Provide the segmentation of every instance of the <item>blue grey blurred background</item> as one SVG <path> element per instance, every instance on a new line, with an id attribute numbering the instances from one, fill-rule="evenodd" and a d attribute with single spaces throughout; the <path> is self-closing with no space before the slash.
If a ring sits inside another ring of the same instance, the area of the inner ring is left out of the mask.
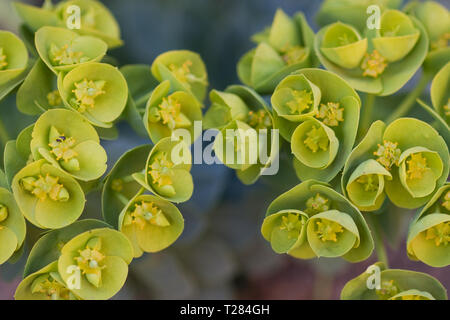
<path id="1" fill-rule="evenodd" d="M 122 299 L 228 299 L 236 298 L 259 299 L 337 299 L 344 283 L 364 271 L 368 265 L 375 261 L 375 257 L 362 263 L 350 264 L 338 259 L 331 260 L 322 258 L 310 261 L 297 260 L 284 255 L 275 254 L 261 236 L 260 229 L 266 207 L 278 195 L 297 183 L 287 158 L 281 157 L 281 172 L 276 177 L 264 178 L 252 186 L 244 186 L 236 178 L 233 171 L 222 166 L 194 166 L 193 173 L 195 185 L 194 197 L 179 207 L 185 218 L 186 228 L 181 238 L 169 249 L 157 254 L 148 254 L 132 262 L 126 286 L 115 298 Z M 200 53 L 207 66 L 211 88 L 222 89 L 231 84 L 239 82 L 236 75 L 236 64 L 241 55 L 253 46 L 249 39 L 251 35 L 269 25 L 277 8 L 281 8 L 290 14 L 300 11 L 304 12 L 313 29 L 318 30 L 313 18 L 322 1 L 286 0 L 104 0 L 105 4 L 114 14 L 120 25 L 125 45 L 109 53 L 119 61 L 120 65 L 138 63 L 150 64 L 157 55 L 167 50 L 180 49 L 189 49 Z M 449 268 L 434 269 L 408 259 L 404 248 L 407 223 L 412 216 L 411 212 L 392 209 L 390 215 L 392 230 L 385 230 L 390 247 L 391 268 L 407 268 L 428 272 L 450 287 Z M 108 152 L 110 166 L 127 149 L 150 142 L 134 134 L 127 124 L 119 125 L 120 140 L 103 143 Z M 0 266 L 0 299 L 11 299 L 19 281 L 26 255 L 17 264 Z M 34 119 L 18 114 L 14 104 L 14 98 L 10 98 L 0 106 L 0 117 L 8 117 L 7 130 L 10 137 L 14 138 L 23 127 Z M 17 31 L 20 21 L 11 8 L 11 0 L 0 0 L 0 28 Z M 101 218 L 99 193 L 89 194 L 87 209 L 83 217 Z M 28 250 L 40 231 L 30 228 L 31 238 L 28 243 Z M 24 1 L 40 6 L 42 1 Z"/>

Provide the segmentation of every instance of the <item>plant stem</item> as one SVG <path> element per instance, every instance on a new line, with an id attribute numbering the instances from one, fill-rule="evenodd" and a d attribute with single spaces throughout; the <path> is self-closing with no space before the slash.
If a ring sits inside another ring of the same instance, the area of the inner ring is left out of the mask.
<path id="1" fill-rule="evenodd" d="M 376 96 L 376 95 L 368 93 L 367 93 L 363 108 L 362 109 L 361 124 L 359 130 L 359 136 L 361 137 L 366 134 L 366 133 L 369 128 L 371 123 Z"/>
<path id="2" fill-rule="evenodd" d="M 372 233 L 374 238 L 375 248 L 377 256 L 378 261 L 383 262 L 388 269 L 389 266 L 388 257 L 385 245 L 383 239 L 381 227 L 377 216 L 375 215 L 370 215 L 370 212 L 367 216 L 367 217 L 372 227 Z"/>
<path id="3" fill-rule="evenodd" d="M 1 118 L 0 121 L 0 140 L 3 148 L 10 139 L 8 132 Z"/>
<path id="4" fill-rule="evenodd" d="M 393 113 L 392 112 L 385 122 L 388 124 L 397 119 L 406 115 L 415 104 L 416 100 L 420 96 L 427 86 L 428 82 L 432 79 L 433 74 L 428 72 L 424 72 L 420 78 L 414 89 L 407 95 Z"/>

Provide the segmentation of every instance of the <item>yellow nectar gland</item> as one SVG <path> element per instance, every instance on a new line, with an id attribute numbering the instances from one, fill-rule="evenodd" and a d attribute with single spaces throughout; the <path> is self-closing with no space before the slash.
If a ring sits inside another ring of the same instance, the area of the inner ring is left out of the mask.
<path id="1" fill-rule="evenodd" d="M 386 60 L 377 50 L 373 50 L 372 54 L 367 53 L 366 52 L 360 68 L 364 70 L 363 75 L 363 76 L 367 76 L 371 77 L 376 78 L 381 74 L 382 74 L 387 66 L 387 64 Z"/>
<path id="2" fill-rule="evenodd" d="M 385 140 L 382 145 L 378 144 L 378 148 L 374 153 L 374 155 L 379 157 L 375 160 L 377 161 L 381 164 L 387 169 L 389 170 L 392 166 L 394 164 L 398 166 L 401 153 L 401 150 L 397 147 L 399 143 L 395 143 L 390 141 Z"/>
<path id="3" fill-rule="evenodd" d="M 415 154 L 411 154 L 410 159 L 406 161 L 407 165 L 407 171 L 408 179 L 412 180 L 417 179 L 421 179 L 423 176 L 424 172 L 429 170 L 431 169 L 427 167 L 427 158 L 423 157 L 421 153 L 417 153 Z"/>
<path id="4" fill-rule="evenodd" d="M 444 197 L 444 203 L 443 201 L 442 205 L 446 210 L 450 211 L 450 191 L 447 191 L 447 192 Z"/>
<path id="5" fill-rule="evenodd" d="M 83 56 L 83 52 L 77 52 L 73 50 L 72 45 L 66 44 L 61 47 L 56 46 L 55 44 L 51 44 L 50 49 L 50 54 L 51 60 L 54 65 L 60 66 L 76 64 L 88 61 L 90 59 Z"/>
<path id="6" fill-rule="evenodd" d="M 431 49 L 434 50 L 447 48 L 449 46 L 448 44 L 450 40 L 450 32 L 446 32 L 436 41 L 431 43 Z"/>
<path id="7" fill-rule="evenodd" d="M 49 300 L 69 300 L 73 298 L 71 292 L 62 284 L 52 277 L 53 276 L 49 273 L 38 276 L 34 281 L 31 286 L 31 292 L 34 294 L 38 294 L 38 293 L 46 295 Z"/>
<path id="8" fill-rule="evenodd" d="M 101 252 L 101 239 L 96 237 L 92 237 L 87 243 L 84 249 L 78 251 L 80 256 L 73 258 L 76 262 L 82 273 L 91 284 L 98 288 L 101 284 L 102 275 L 101 270 L 105 268 L 104 262 L 105 256 Z"/>
<path id="9" fill-rule="evenodd" d="M 144 201 L 139 204 L 135 204 L 133 211 L 129 211 L 126 216 L 124 222 L 125 225 L 135 224 L 142 230 L 146 225 L 148 223 L 155 226 L 161 227 L 165 227 L 170 226 L 170 223 L 165 216 L 160 208 L 159 208 L 152 202 L 148 202 Z"/>
<path id="10" fill-rule="evenodd" d="M 311 91 L 307 90 L 292 90 L 293 99 L 285 104 L 289 107 L 291 115 L 292 114 L 302 114 L 303 111 L 310 109 L 313 104 L 313 96 Z"/>
<path id="11" fill-rule="evenodd" d="M 54 201 L 64 202 L 69 200 L 69 192 L 63 185 L 58 183 L 59 177 L 54 177 L 48 174 L 44 177 L 39 174 L 38 178 L 32 177 L 28 177 L 21 179 L 21 186 L 26 190 L 31 193 L 35 196 L 42 201 L 44 201 L 48 198 Z"/>
<path id="12" fill-rule="evenodd" d="M 172 161 L 167 158 L 167 154 L 164 152 L 159 152 L 154 158 L 152 164 L 149 165 L 149 169 L 148 173 L 149 173 L 152 179 L 153 184 L 155 184 L 160 187 L 174 184 L 173 183 L 172 178 L 171 168 L 172 169 L 174 165 Z"/>
<path id="13" fill-rule="evenodd" d="M 330 209 L 330 205 L 329 201 L 330 200 L 325 197 L 318 193 L 313 197 L 312 197 L 307 200 L 306 205 L 307 209 L 305 211 L 306 213 L 311 214 L 316 214 L 322 212 L 327 211 Z"/>
<path id="14" fill-rule="evenodd" d="M 381 287 L 380 289 L 376 289 L 376 293 L 380 299 L 385 300 L 386 300 L 394 296 L 399 293 L 399 290 L 397 286 L 394 282 L 394 280 L 391 280 L 387 281 L 382 281 L 381 283 Z"/>
<path id="15" fill-rule="evenodd" d="M 364 190 L 367 192 L 374 192 L 378 190 L 379 188 L 379 180 L 377 175 L 375 174 L 369 174 L 367 175 L 363 175 L 356 179 L 356 183 L 357 182 L 363 185 Z"/>
<path id="16" fill-rule="evenodd" d="M 282 220 L 280 226 L 280 230 L 286 230 L 288 233 L 288 238 L 291 239 L 297 239 L 299 236 L 303 226 L 303 221 L 302 223 L 301 217 L 299 213 L 289 213 L 286 215 L 282 216 Z"/>
<path id="17" fill-rule="evenodd" d="M 443 106 L 445 116 L 448 117 L 450 117 L 450 98 L 449 98 L 446 105 Z"/>
<path id="18" fill-rule="evenodd" d="M 257 111 L 249 111 L 248 115 L 247 120 L 248 125 L 257 130 L 262 129 L 266 129 L 272 126 L 272 122 L 268 112 L 264 110 L 261 109 Z"/>
<path id="19" fill-rule="evenodd" d="M 341 104 L 332 102 L 328 102 L 325 106 L 325 104 L 321 104 L 317 112 L 316 117 L 322 120 L 323 123 L 329 126 L 338 126 L 339 122 L 343 122 L 344 120 L 344 108 L 339 108 Z"/>
<path id="20" fill-rule="evenodd" d="M 149 120 L 152 122 L 156 122 L 160 121 L 170 129 L 172 130 L 176 128 L 184 128 L 188 127 L 192 124 L 190 120 L 181 112 L 181 105 L 178 100 L 175 99 L 171 96 L 162 99 L 162 101 L 157 108 L 151 108 L 150 111 Z"/>
<path id="21" fill-rule="evenodd" d="M 337 240 L 338 233 L 343 233 L 344 229 L 340 224 L 330 220 L 326 219 L 318 219 L 321 221 L 316 221 L 316 227 L 315 231 L 319 238 L 323 242 L 330 241 L 337 242 L 338 238 Z"/>
<path id="22" fill-rule="evenodd" d="M 438 247 L 442 244 L 446 247 L 450 241 L 450 221 L 446 221 L 448 222 L 443 222 L 430 228 L 426 230 L 426 240 L 430 240 L 434 241 L 435 245 Z"/>
<path id="23" fill-rule="evenodd" d="M 78 107 L 78 111 L 82 113 L 86 111 L 88 107 L 93 109 L 95 105 L 95 100 L 97 97 L 106 93 L 103 89 L 105 85 L 105 81 L 99 80 L 94 81 L 92 80 L 87 80 L 86 78 L 82 81 L 74 83 L 75 89 L 72 90 L 75 96 L 71 101 Z"/>
<path id="24" fill-rule="evenodd" d="M 8 64 L 6 60 L 7 58 L 5 54 L 4 55 L 4 50 L 1 46 L 0 49 L 0 70 L 2 70 L 6 68 Z"/>
<path id="25" fill-rule="evenodd" d="M 311 130 L 306 134 L 307 138 L 303 141 L 306 146 L 314 153 L 316 153 L 319 149 L 319 148 L 324 151 L 328 150 L 329 143 L 329 139 L 324 129 L 321 127 L 312 126 Z"/>
<path id="26" fill-rule="evenodd" d="M 206 75 L 202 77 L 201 78 L 196 76 L 191 72 L 191 68 L 193 64 L 191 60 L 187 60 L 180 66 L 178 66 L 174 64 L 169 64 L 169 69 L 174 75 L 177 80 L 184 84 L 190 89 L 191 85 L 191 83 L 195 83 L 195 82 L 204 84 L 205 85 L 207 84 L 206 77 Z"/>
<path id="27" fill-rule="evenodd" d="M 307 54 L 307 50 L 303 47 L 299 46 L 286 46 L 286 48 L 282 49 L 281 52 L 283 61 L 289 66 L 298 63 L 302 62 Z"/>
<path id="28" fill-rule="evenodd" d="M 49 104 L 49 105 L 53 107 L 62 105 L 62 100 L 58 90 L 54 90 L 50 92 L 49 92 L 46 97 Z"/>

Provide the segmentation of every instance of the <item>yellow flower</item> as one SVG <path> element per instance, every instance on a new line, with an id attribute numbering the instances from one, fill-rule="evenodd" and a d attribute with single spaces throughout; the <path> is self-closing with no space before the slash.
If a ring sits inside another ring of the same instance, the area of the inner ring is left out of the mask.
<path id="1" fill-rule="evenodd" d="M 383 144 L 383 145 L 378 144 L 378 149 L 374 153 L 374 155 L 378 156 L 377 161 L 381 164 L 387 169 L 389 170 L 392 166 L 394 164 L 398 166 L 401 153 L 401 149 L 397 148 L 398 144 L 390 141 L 385 140 Z"/>
<path id="2" fill-rule="evenodd" d="M 77 52 L 73 50 L 71 45 L 66 44 L 61 47 L 59 47 L 52 43 L 50 47 L 50 55 L 52 63 L 59 66 L 66 65 L 70 65 L 79 63 L 87 61 L 88 59 L 87 57 L 83 57 L 83 52 Z"/>
<path id="3" fill-rule="evenodd" d="M 426 230 L 426 240 L 433 240 L 438 247 L 442 244 L 446 247 L 450 241 L 450 221 L 446 221 L 448 222 L 443 222 L 430 228 Z"/>
<path id="4" fill-rule="evenodd" d="M 149 166 L 149 170 L 148 172 L 152 178 L 154 184 L 160 186 L 173 185 L 172 178 L 171 169 L 174 165 L 170 159 L 167 159 L 167 156 L 165 152 L 159 152 L 154 158 L 153 162 Z"/>
<path id="5" fill-rule="evenodd" d="M 344 109 L 345 108 L 339 108 L 341 104 L 332 102 L 328 102 L 325 106 L 325 104 L 321 104 L 318 111 L 316 115 L 317 118 L 322 119 L 323 123 L 329 126 L 338 126 L 340 122 L 344 121 L 343 113 Z"/>
<path id="6" fill-rule="evenodd" d="M 6 60 L 7 57 L 6 56 L 4 53 L 4 50 L 1 46 L 0 48 L 0 70 L 5 69 L 8 64 Z"/>
<path id="7" fill-rule="evenodd" d="M 417 153 L 415 154 L 411 154 L 411 155 L 410 159 L 406 161 L 408 169 L 407 170 L 408 178 L 412 180 L 415 179 L 420 179 L 422 178 L 425 171 L 429 170 L 431 169 L 427 167 L 427 158 L 423 157 L 421 153 Z"/>
<path id="8" fill-rule="evenodd" d="M 96 81 L 90 80 L 89 81 L 85 78 L 83 81 L 75 83 L 75 89 L 71 91 L 74 93 L 75 97 L 75 101 L 74 101 L 78 108 L 78 112 L 85 112 L 88 107 L 94 108 L 95 104 L 95 99 L 99 96 L 105 94 L 103 88 L 105 85 L 105 81 L 101 80 Z"/>
<path id="9" fill-rule="evenodd" d="M 311 130 L 307 133 L 307 137 L 304 141 L 304 143 L 313 153 L 318 152 L 319 148 L 325 151 L 328 149 L 329 141 L 325 131 L 322 127 L 319 127 L 313 126 Z"/>
<path id="10" fill-rule="evenodd" d="M 366 53 L 362 62 L 361 67 L 364 71 L 362 76 L 367 76 L 371 77 L 376 78 L 381 74 L 382 74 L 387 66 L 387 64 L 386 59 L 376 50 L 372 50 L 374 51 L 370 54 Z"/>
<path id="11" fill-rule="evenodd" d="M 311 91 L 304 90 L 298 91 L 300 90 L 292 90 L 292 95 L 294 96 L 293 100 L 290 101 L 286 103 L 290 110 L 291 114 L 300 114 L 305 110 L 309 109 L 313 104 L 313 100 L 312 93 Z"/>
<path id="12" fill-rule="evenodd" d="M 319 238 L 320 239 L 324 242 L 329 241 L 337 242 L 337 234 L 339 233 L 343 233 L 344 231 L 343 227 L 339 224 L 333 221 L 326 219 L 320 219 L 320 221 L 316 221 L 316 229 L 315 231 Z"/>

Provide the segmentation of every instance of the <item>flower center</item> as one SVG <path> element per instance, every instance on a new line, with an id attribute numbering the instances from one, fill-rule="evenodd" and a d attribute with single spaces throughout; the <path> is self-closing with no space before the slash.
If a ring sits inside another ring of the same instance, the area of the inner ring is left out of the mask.
<path id="1" fill-rule="evenodd" d="M 0 70 L 4 69 L 6 68 L 8 64 L 6 60 L 7 58 L 5 54 L 4 55 L 4 50 L 1 46 L 0 49 Z"/>
<path id="2" fill-rule="evenodd" d="M 98 288 L 101 284 L 102 269 L 106 267 L 103 262 L 106 256 L 101 253 L 101 239 L 97 237 L 92 237 L 87 243 L 84 249 L 78 251 L 80 255 L 74 258 L 76 262 L 82 273 L 91 284 Z"/>
<path id="3" fill-rule="evenodd" d="M 46 97 L 47 97 L 47 100 L 50 106 L 58 106 L 62 105 L 62 100 L 58 90 L 54 90 L 50 92 L 49 92 Z"/>
<path id="4" fill-rule="evenodd" d="M 424 172 L 425 172 L 431 169 L 427 167 L 427 158 L 423 157 L 421 153 L 417 153 L 411 155 L 409 160 L 406 161 L 407 165 L 407 173 L 408 177 L 410 180 L 417 179 L 421 179 L 423 176 Z"/>
<path id="5" fill-rule="evenodd" d="M 79 112 L 85 112 L 88 107 L 94 108 L 95 104 L 95 99 L 99 96 L 105 94 L 103 88 L 105 85 L 105 81 L 99 80 L 94 81 L 92 80 L 87 80 L 86 78 L 82 81 L 74 83 L 75 87 L 72 91 L 76 97 L 72 99 L 73 104 L 77 106 Z"/>
<path id="6" fill-rule="evenodd" d="M 191 83 L 197 83 L 195 82 L 207 85 L 206 76 L 200 77 L 195 76 L 190 70 L 193 63 L 189 60 L 187 60 L 180 66 L 178 66 L 174 64 L 169 64 L 169 69 L 174 75 L 177 80 L 184 84 L 189 88 L 191 88 Z"/>
<path id="7" fill-rule="evenodd" d="M 344 121 L 343 113 L 344 109 L 345 108 L 339 108 L 341 104 L 332 102 L 328 102 L 327 104 L 321 104 L 316 115 L 315 116 L 320 119 L 322 119 L 323 123 L 329 126 L 338 126 L 340 122 Z"/>
<path id="8" fill-rule="evenodd" d="M 167 158 L 166 152 L 160 152 L 155 155 L 153 162 L 149 166 L 149 170 L 148 172 L 152 178 L 154 184 L 158 186 L 165 186 L 173 184 L 172 177 L 172 170 L 171 170 L 174 165 L 172 161 Z"/>
<path id="9" fill-rule="evenodd" d="M 257 130 L 262 129 L 266 129 L 272 126 L 271 119 L 267 111 L 263 110 L 262 110 L 255 111 L 249 111 L 247 119 L 247 123 L 253 128 Z"/>
<path id="10" fill-rule="evenodd" d="M 391 281 L 382 281 L 381 284 L 381 288 L 376 290 L 376 294 L 383 300 L 386 300 L 396 295 L 399 291 L 398 287 L 394 284 L 394 280 L 389 280 Z"/>
<path id="11" fill-rule="evenodd" d="M 445 209 L 450 211 L 450 191 L 447 191 L 447 192 L 444 197 L 444 203 L 443 201 L 442 205 Z"/>
<path id="12" fill-rule="evenodd" d="M 430 240 L 434 241 L 435 245 L 439 247 L 442 243 L 446 247 L 450 241 L 450 221 L 446 221 L 448 222 L 443 222 L 430 228 L 426 230 L 426 240 Z"/>
<path id="13" fill-rule="evenodd" d="M 81 63 L 90 60 L 86 57 L 84 57 L 82 52 L 78 52 L 73 50 L 72 45 L 66 44 L 61 47 L 56 46 L 55 44 L 51 44 L 49 53 L 53 65 L 61 66 Z"/>
<path id="14" fill-rule="evenodd" d="M 343 233 L 344 231 L 343 227 L 339 224 L 333 221 L 326 219 L 319 219 L 319 221 L 316 221 L 316 229 L 315 231 L 319 238 L 320 239 L 324 242 L 329 241 L 337 242 L 337 239 L 338 233 Z"/>
<path id="15" fill-rule="evenodd" d="M 319 149 L 319 148 L 325 151 L 328 149 L 329 141 L 329 139 L 324 129 L 321 127 L 312 126 L 311 130 L 306 134 L 307 138 L 303 141 L 306 146 L 314 153 L 316 153 Z"/>
<path id="16" fill-rule="evenodd" d="M 359 177 L 356 181 L 361 184 L 362 184 L 365 191 L 368 192 L 373 192 L 378 190 L 379 188 L 379 180 L 377 175 L 375 174 L 370 174 L 366 175 L 363 175 Z"/>
<path id="17" fill-rule="evenodd" d="M 371 77 L 376 78 L 381 74 L 382 74 L 387 66 L 387 64 L 386 60 L 377 50 L 373 50 L 372 54 L 366 53 L 363 60 L 361 64 L 361 69 L 364 69 L 363 76 L 367 76 Z"/>
<path id="18" fill-rule="evenodd" d="M 285 49 L 281 50 L 282 56 L 282 58 L 287 65 L 292 65 L 300 62 L 303 61 L 307 53 L 306 49 L 303 47 L 296 45 L 298 46 L 290 46 Z"/>
<path id="19" fill-rule="evenodd" d="M 41 293 L 47 295 L 48 299 L 53 300 L 68 300 L 71 298 L 71 294 L 69 290 L 63 285 L 55 279 L 53 278 L 51 274 L 47 273 L 40 276 L 36 278 L 33 282 L 31 286 L 31 293 Z"/>
<path id="20" fill-rule="evenodd" d="M 76 142 L 73 137 L 67 137 L 62 133 L 59 132 L 56 128 L 52 126 L 50 130 L 49 139 L 49 145 L 51 149 L 51 153 L 55 155 L 57 161 L 62 160 L 61 164 L 66 170 L 73 171 L 80 171 L 80 166 L 79 162 L 77 158 L 78 154 L 73 148 Z"/>
<path id="21" fill-rule="evenodd" d="M 293 99 L 285 104 L 289 107 L 291 115 L 292 114 L 300 114 L 305 110 L 309 109 L 313 104 L 313 99 L 312 92 L 308 90 L 292 90 Z"/>
<path id="22" fill-rule="evenodd" d="M 160 208 L 159 208 L 152 202 L 148 202 L 144 201 L 139 204 L 136 204 L 133 211 L 128 212 L 127 216 L 125 219 L 124 224 L 127 225 L 134 223 L 142 230 L 145 226 L 148 223 L 155 226 L 161 227 L 165 227 L 170 226 L 170 223 L 165 216 Z"/>
<path id="23" fill-rule="evenodd" d="M 288 213 L 287 215 L 283 216 L 282 215 L 282 220 L 280 226 L 280 230 L 286 230 L 288 233 L 288 238 L 291 239 L 296 239 L 299 237 L 303 224 L 299 213 Z"/>
<path id="24" fill-rule="evenodd" d="M 181 104 L 175 99 L 171 96 L 167 97 L 169 98 L 164 98 L 158 107 L 154 107 L 150 109 L 149 118 L 150 122 L 155 122 L 162 121 L 162 123 L 168 126 L 172 130 L 176 128 L 183 128 L 188 127 L 192 124 L 190 120 L 181 112 Z"/>
<path id="25" fill-rule="evenodd" d="M 20 180 L 21 185 L 23 189 L 29 192 L 42 201 L 44 201 L 48 198 L 54 201 L 64 202 L 68 201 L 70 196 L 68 191 L 63 185 L 58 183 L 59 177 L 54 177 L 48 174 L 44 178 L 41 174 L 37 177 L 27 177 Z"/>
<path id="26" fill-rule="evenodd" d="M 306 203 L 307 210 L 306 208 L 305 212 L 312 215 L 322 212 L 327 211 L 330 209 L 330 205 L 329 201 L 330 200 L 318 193 L 313 197 L 309 198 Z"/>
<path id="27" fill-rule="evenodd" d="M 378 149 L 373 154 L 379 157 L 375 160 L 377 161 L 381 164 L 387 169 L 389 170 L 392 166 L 394 164 L 398 166 L 401 153 L 401 151 L 398 147 L 397 149 L 398 143 L 394 143 L 390 141 L 385 140 L 383 144 L 383 145 L 378 144 Z"/>
<path id="28" fill-rule="evenodd" d="M 8 209 L 5 205 L 1 204 L 0 205 L 0 222 L 5 221 L 8 217 Z"/>

